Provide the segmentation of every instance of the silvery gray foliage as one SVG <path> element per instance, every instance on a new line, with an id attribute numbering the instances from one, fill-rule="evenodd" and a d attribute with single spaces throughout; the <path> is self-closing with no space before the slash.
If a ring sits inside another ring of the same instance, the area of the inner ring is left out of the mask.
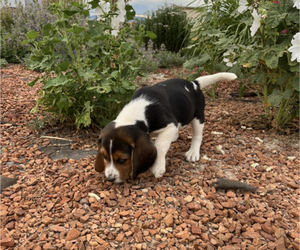
<path id="1" fill-rule="evenodd" d="M 40 40 L 42 36 L 42 30 L 45 24 L 54 23 L 58 18 L 49 11 L 49 5 L 47 1 L 43 0 L 42 2 L 34 1 L 31 3 L 27 3 L 25 7 L 21 2 L 16 2 L 16 8 L 11 8 L 6 2 L 3 7 L 10 13 L 5 16 L 8 16 L 10 20 L 3 19 L 1 24 L 1 54 L 4 59 L 6 54 L 10 58 L 6 58 L 10 62 L 17 62 L 25 56 L 29 50 L 28 46 L 32 46 L 30 44 L 22 45 L 22 41 L 26 40 L 26 35 L 29 31 L 33 30 L 39 33 L 38 40 Z M 63 47 L 58 46 L 56 51 L 63 56 L 65 55 Z M 77 16 L 81 24 L 83 24 L 86 22 L 84 16 Z"/>

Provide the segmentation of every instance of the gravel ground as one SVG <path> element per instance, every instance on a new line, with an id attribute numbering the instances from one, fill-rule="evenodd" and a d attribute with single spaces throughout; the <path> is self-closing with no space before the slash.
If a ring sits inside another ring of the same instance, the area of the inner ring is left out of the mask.
<path id="1" fill-rule="evenodd" d="M 228 98 L 231 92 L 238 92 L 238 81 L 220 83 L 218 88 L 219 98 L 214 102 L 207 98 L 205 130 L 201 150 L 201 161 L 194 163 L 189 163 L 184 160 L 184 153 L 188 150 L 191 139 L 191 128 L 187 127 L 182 130 L 178 140 L 172 145 L 167 157 L 167 171 L 161 179 L 155 179 L 149 171 L 140 175 L 136 181 L 130 180 L 122 184 L 116 184 L 106 181 L 104 174 L 95 172 L 93 168 L 97 137 L 100 128 L 94 127 L 78 131 L 67 124 L 59 124 L 53 121 L 38 132 L 31 128 L 42 124 L 44 115 L 30 115 L 30 109 L 34 107 L 40 86 L 30 88 L 25 84 L 39 74 L 26 70 L 20 65 L 11 65 L 1 70 L 1 176 L 17 179 L 17 183 L 1 191 L 1 223 L 1 249 L 77 249 L 81 250 L 88 249 L 217 249 L 228 250 L 299 249 L 299 134 L 291 125 L 282 136 L 275 131 L 267 131 L 259 119 L 262 110 L 261 105 L 255 97 L 243 98 Z M 61 150 L 64 146 L 64 140 L 76 154 L 76 150 L 92 151 L 90 155 L 76 160 L 70 156 L 54 160 L 41 149 L 55 145 Z M 258 189 L 252 192 L 232 189 L 226 190 L 216 189 L 214 184 L 221 177 L 246 183 Z M 167 77 L 173 77 L 171 71 L 160 69 L 159 78 L 152 77 L 143 85 L 151 84 L 161 79 L 162 72 Z"/>

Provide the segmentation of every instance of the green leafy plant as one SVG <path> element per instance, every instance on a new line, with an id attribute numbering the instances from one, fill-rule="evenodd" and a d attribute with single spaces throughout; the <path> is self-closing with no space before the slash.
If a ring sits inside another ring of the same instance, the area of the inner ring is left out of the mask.
<path id="1" fill-rule="evenodd" d="M 147 12 L 147 18 L 141 19 L 133 22 L 137 30 L 140 24 L 145 24 L 145 30 L 153 32 L 157 37 L 151 41 L 155 42 L 154 43 L 156 51 L 160 48 L 163 43 L 167 51 L 171 51 L 176 53 L 178 52 L 187 45 L 189 38 L 191 27 L 187 14 L 182 8 L 174 4 L 166 4 L 162 6 L 155 11 Z M 149 39 L 148 37 L 145 37 L 144 41 L 147 47 Z"/>
<path id="2" fill-rule="evenodd" d="M 31 43 L 34 47 L 28 62 L 30 69 L 42 69 L 45 73 L 41 78 L 37 78 L 28 85 L 33 86 L 39 79 L 43 85 L 36 107 L 31 111 L 36 112 L 40 106 L 45 110 L 58 115 L 62 120 L 69 119 L 74 122 L 77 127 L 90 125 L 93 120 L 104 126 L 114 118 L 124 104 L 128 102 L 137 86 L 131 83 L 140 72 L 140 61 L 134 53 L 135 49 L 130 39 L 134 40 L 137 46 L 141 46 L 145 28 L 141 25 L 139 31 L 131 29 L 126 22 L 119 26 L 125 10 L 127 20 L 132 19 L 135 13 L 131 6 L 121 1 L 111 5 L 109 10 L 104 10 L 97 0 L 90 2 L 93 8 L 99 8 L 103 11 L 98 20 L 88 20 L 87 25 L 78 23 L 76 15 L 89 16 L 89 10 L 86 5 L 72 2 L 72 8 L 65 8 L 61 2 L 50 4 L 50 11 L 58 18 L 54 24 L 48 23 L 43 28 L 43 38 L 36 41 L 38 34 L 35 30 L 27 33 L 27 39 L 24 43 Z M 68 59 L 61 62 L 60 55 L 55 52 L 55 47 L 62 44 Z"/>
<path id="3" fill-rule="evenodd" d="M 204 5 L 199 6 L 194 10 L 197 14 L 193 21 L 193 27 L 191 35 L 191 43 L 184 51 L 192 58 L 184 63 L 184 67 L 191 70 L 195 67 L 198 67 L 198 70 L 204 70 L 211 74 L 215 73 L 215 71 L 229 71 L 238 74 L 240 73 L 238 67 L 230 68 L 222 63 L 224 53 L 226 52 L 223 47 L 219 45 L 220 39 L 225 36 L 231 36 L 235 33 L 238 33 L 241 28 L 240 21 L 241 18 L 231 18 L 231 15 L 238 6 L 237 0 L 217 0 L 211 2 L 205 1 Z M 204 89 L 214 101 L 216 98 L 216 90 L 218 83 L 212 84 L 211 91 Z"/>
<path id="4" fill-rule="evenodd" d="M 215 1 L 210 5 L 204 6 L 199 15 L 204 19 L 198 19 L 199 24 L 204 24 L 195 29 L 200 35 L 194 39 L 194 43 L 188 47 L 195 57 L 193 61 L 186 62 L 184 66 L 189 67 L 201 66 L 201 69 L 206 69 L 210 74 L 214 71 L 229 71 L 237 74 L 242 79 L 247 79 L 247 87 L 254 89 L 260 97 L 265 111 L 265 121 L 273 127 L 280 129 L 285 126 L 288 122 L 299 116 L 299 64 L 300 58 L 293 56 L 292 51 L 299 50 L 299 11 L 292 1 L 287 0 L 275 1 L 267 1 L 255 2 L 251 0 L 245 1 L 228 0 L 224 1 Z M 246 90 L 245 81 L 241 81 L 240 88 L 240 95 Z M 294 42 L 293 49 L 290 45 Z M 222 8 L 215 8 L 219 6 L 219 3 Z"/>
<path id="5" fill-rule="evenodd" d="M 0 59 L 0 65 L 1 67 L 5 67 L 8 63 L 5 59 Z"/>
<path id="6" fill-rule="evenodd" d="M 46 127 L 47 124 L 50 120 L 51 119 L 49 115 L 46 114 L 45 117 L 41 118 L 40 116 L 36 114 L 34 119 L 29 120 L 31 121 L 26 121 L 27 125 L 34 130 L 38 132 L 39 132 Z"/>
<path id="7" fill-rule="evenodd" d="M 182 66 L 185 61 L 186 61 L 185 56 L 181 56 L 181 54 L 180 52 L 176 53 L 174 53 L 170 51 L 166 51 L 164 48 L 164 46 L 162 46 L 162 48 L 158 51 L 156 56 L 158 59 L 159 63 L 159 67 L 168 68 Z"/>
<path id="8" fill-rule="evenodd" d="M 249 79 L 252 86 L 254 86 L 258 93 L 262 92 L 261 100 L 266 113 L 266 117 L 271 126 L 279 129 L 283 127 L 290 121 L 296 117 L 299 117 L 299 63 L 300 59 L 298 56 L 298 61 L 292 59 L 292 54 L 289 50 L 292 40 L 299 32 L 299 10 L 293 6 L 293 1 L 283 0 L 279 2 L 275 1 L 264 1 L 258 6 L 253 6 L 251 2 L 248 3 L 246 12 L 252 12 L 251 17 L 244 21 L 251 24 L 251 34 L 252 38 L 246 43 L 237 45 L 239 49 L 239 56 L 237 61 L 239 65 L 243 66 L 243 73 L 242 77 Z"/>

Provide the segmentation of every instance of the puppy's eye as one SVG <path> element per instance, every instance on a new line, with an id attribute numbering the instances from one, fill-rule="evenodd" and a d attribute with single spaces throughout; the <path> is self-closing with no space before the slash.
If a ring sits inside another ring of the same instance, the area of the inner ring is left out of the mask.
<path id="1" fill-rule="evenodd" d="M 119 159 L 118 158 L 117 163 L 122 165 L 123 164 L 128 160 L 126 159 Z"/>

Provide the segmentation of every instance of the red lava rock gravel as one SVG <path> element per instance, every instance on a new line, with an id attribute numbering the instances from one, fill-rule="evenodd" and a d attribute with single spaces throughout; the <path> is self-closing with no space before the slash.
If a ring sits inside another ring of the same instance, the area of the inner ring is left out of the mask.
<path id="1" fill-rule="evenodd" d="M 25 85 L 39 73 L 27 71 L 20 65 L 11 65 L 1 70 L 1 175 L 17 179 L 17 183 L 2 191 L 0 212 L 1 220 L 0 239 L 1 249 L 27 249 L 44 250 L 65 249 L 69 250 L 108 249 L 160 249 L 173 250 L 177 249 L 264 250 L 299 249 L 299 145 L 298 134 L 293 132 L 288 135 L 282 135 L 259 128 L 251 114 L 258 115 L 262 113 L 261 103 L 255 102 L 243 102 L 226 98 L 230 92 L 238 92 L 238 81 L 221 83 L 218 88 L 219 98 L 214 102 L 207 98 L 206 119 L 200 162 L 191 163 L 184 161 L 184 153 L 188 150 L 191 139 L 191 130 L 189 126 L 182 130 L 178 140 L 172 145 L 167 157 L 167 171 L 161 179 L 155 179 L 149 171 L 141 175 L 136 180 L 121 184 L 107 182 L 103 174 L 93 170 L 94 155 L 78 160 L 65 158 L 53 161 L 50 157 L 39 150 L 40 147 L 50 145 L 50 139 L 41 137 L 46 135 L 68 139 L 73 142 L 72 149 L 96 149 L 96 141 L 99 130 L 95 127 L 78 131 L 68 125 L 56 123 L 54 118 L 43 130 L 37 132 L 28 125 L 32 120 L 45 117 L 41 112 L 37 116 L 30 113 L 41 86 L 29 87 Z M 216 190 L 213 184 L 220 178 L 239 180 L 259 189 L 254 192 L 235 190 Z M 162 71 L 168 78 L 171 71 Z"/>

